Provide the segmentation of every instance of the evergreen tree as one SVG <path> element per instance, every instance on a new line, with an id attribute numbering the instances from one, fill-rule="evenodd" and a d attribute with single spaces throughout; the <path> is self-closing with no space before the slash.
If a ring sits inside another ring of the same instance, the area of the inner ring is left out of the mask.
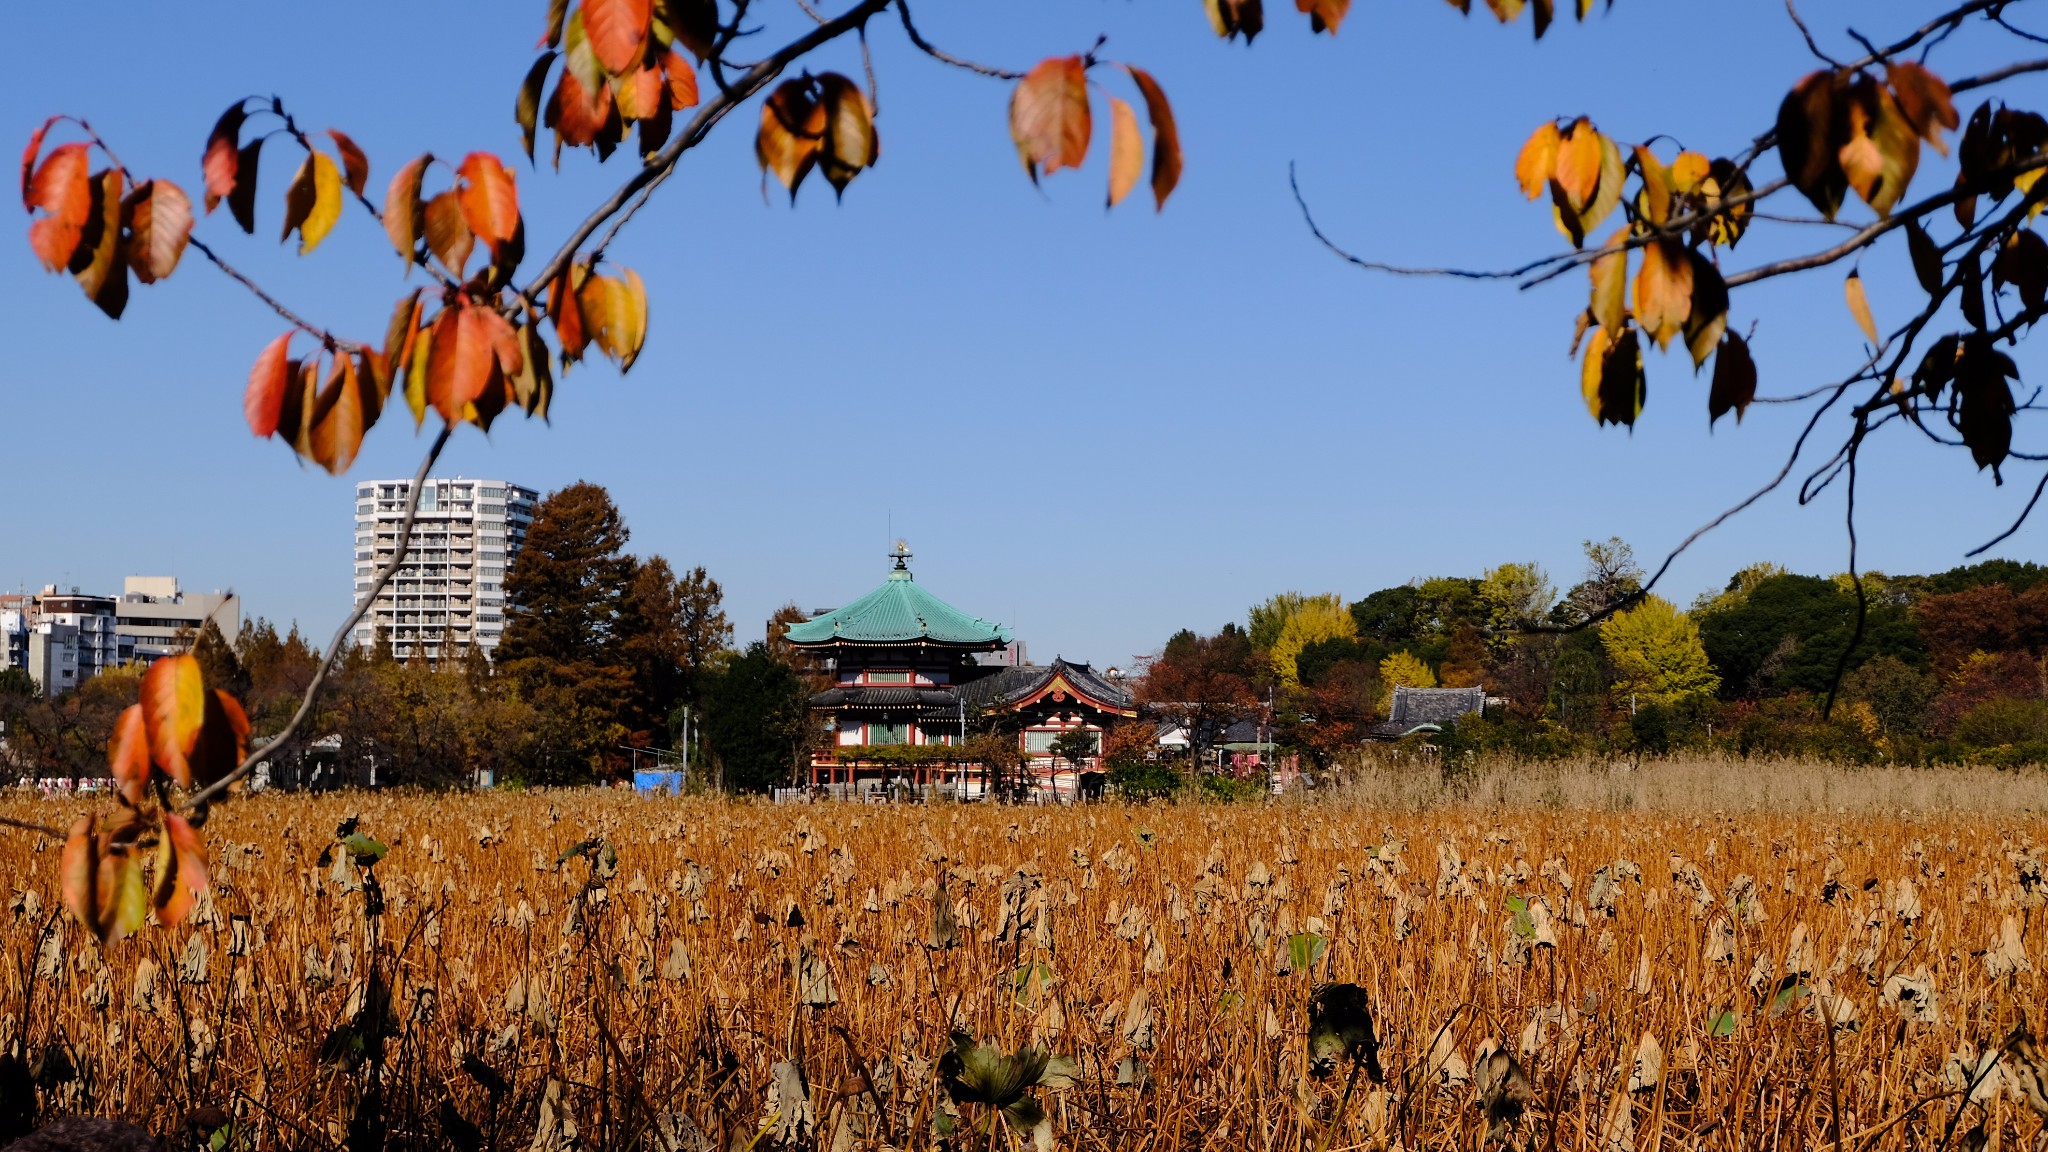
<path id="1" fill-rule="evenodd" d="M 703 734 L 721 767 L 726 788 L 741 791 L 761 791 L 791 781 L 800 754 L 808 742 L 812 722 L 802 680 L 795 670 L 774 656 L 765 642 L 755 642 L 706 678 Z"/>
<path id="2" fill-rule="evenodd" d="M 537 508 L 525 542 L 506 575 L 507 623 L 496 657 L 507 664 L 535 658 L 559 665 L 614 663 L 612 645 L 621 604 L 635 566 L 623 550 L 630 534 L 605 488 L 580 481 L 547 496 Z"/>

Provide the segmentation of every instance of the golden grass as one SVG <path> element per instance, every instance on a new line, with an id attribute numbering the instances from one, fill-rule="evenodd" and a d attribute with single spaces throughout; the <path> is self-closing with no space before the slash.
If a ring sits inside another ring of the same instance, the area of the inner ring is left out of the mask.
<path id="1" fill-rule="evenodd" d="M 1608 776 L 1486 777 L 1455 808 L 1419 810 L 1423 785 L 1368 803 L 1073 808 L 772 806 L 585 792 L 466 796 L 267 796 L 223 805 L 207 828 L 215 889 L 193 922 L 100 948 L 57 909 L 57 847 L 14 832 L 0 837 L 13 896 L 0 989 L 0 1046 L 43 1074 L 42 1115 L 78 1110 L 132 1117 L 164 1133 L 206 1105 L 236 1114 L 245 1148 L 434 1147 L 498 1147 L 771 1148 L 782 1133 L 823 1148 L 932 1147 L 937 1114 L 958 1112 L 957 1148 L 1013 1147 L 1007 1132 L 975 1133 L 980 1106 L 943 1100 L 935 1064 L 955 1027 L 1013 1048 L 1036 1042 L 1079 1060 L 1080 1084 L 1040 1095 L 1065 1149 L 1275 1149 L 1480 1148 L 1487 1126 L 1471 1079 L 1489 1046 L 1517 1051 L 1535 1099 L 1511 1138 L 1522 1147 L 1633 1148 L 1933 1148 L 1956 1112 L 1950 1081 L 2043 1004 L 2041 818 L 1951 810 L 2026 800 L 2041 783 L 1979 778 L 1944 789 L 1891 773 L 1719 781 L 1701 767 L 1645 770 L 1621 804 Z M 1307 1077 L 1306 1006 L 1317 982 L 1358 982 L 1376 1013 L 1387 1084 L 1364 1083 L 1338 1119 L 1343 1077 Z M 353 866 L 317 861 L 346 816 L 391 845 L 377 869 L 386 911 L 372 926 Z M 2002 1070 L 1959 1121 L 2023 1148 L 2041 1126 Z M 556 855 L 591 837 L 616 846 L 618 872 L 595 888 L 591 862 Z M 960 947 L 929 951 L 940 874 L 958 917 Z M 391 1002 L 381 1059 L 350 1054 L 376 1021 L 381 986 Z M 67 804 L 12 799 L 5 814 L 65 826 Z M 1851 803 L 1853 780 L 1877 780 L 1913 799 Z M 1326 941 L 1313 971 L 1290 971 L 1289 952 L 1315 953 L 1310 932 Z M 1812 811 L 1771 811 L 1800 796 Z"/>

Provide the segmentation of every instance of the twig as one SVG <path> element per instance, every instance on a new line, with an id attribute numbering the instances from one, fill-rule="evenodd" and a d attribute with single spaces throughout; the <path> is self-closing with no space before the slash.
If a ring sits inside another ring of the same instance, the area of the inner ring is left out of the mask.
<path id="1" fill-rule="evenodd" d="M 391 559 L 382 567 L 371 586 L 334 635 L 316 673 L 303 694 L 300 705 L 283 729 L 260 747 L 250 752 L 239 766 L 219 780 L 187 798 L 180 807 L 188 811 L 223 795 L 231 785 L 246 777 L 293 737 L 312 709 L 319 692 L 354 629 L 406 559 L 410 549 L 412 528 L 428 474 L 451 436 L 455 425 L 447 425 L 437 434 L 415 474 L 408 494 L 405 514 L 399 526 L 397 546 Z"/>
<path id="2" fill-rule="evenodd" d="M 65 832 L 50 826 L 8 817 L 0 816 L 0 826 L 10 827 L 25 831 L 36 832 L 53 839 L 65 839 Z"/>
<path id="3" fill-rule="evenodd" d="M 2048 472 L 2044 474 L 2027 503 L 2018 517 L 2008 528 L 1982 545 L 1965 553 L 1965 557 L 1975 557 L 1987 551 L 2015 534 L 2026 521 L 2048 487 Z"/>
<path id="4" fill-rule="evenodd" d="M 321 339 L 324 344 L 354 353 L 367 351 L 364 345 L 338 337 L 307 320 L 268 293 L 247 276 L 228 263 L 197 237 L 192 237 L 187 242 L 221 271 L 240 284 L 279 315 L 295 326 Z"/>
<path id="5" fill-rule="evenodd" d="M 1399 266 L 1365 259 L 1352 254 L 1334 243 L 1320 229 L 1299 187 L 1294 163 L 1290 161 L 1288 173 L 1290 188 L 1304 220 L 1315 239 L 1331 252 L 1349 263 L 1368 270 L 1406 276 L 1443 276 L 1479 280 L 1515 279 L 1553 264 L 1574 259 L 1579 252 L 1555 254 L 1516 268 L 1501 270 L 1473 270 L 1452 268 Z"/>
<path id="6" fill-rule="evenodd" d="M 1839 61 L 1822 51 L 1808 27 L 1798 13 L 1792 0 L 1785 0 L 1785 8 L 1792 21 L 1798 29 L 1812 54 L 1832 67 L 1839 69 L 1843 66 Z"/>
<path id="7" fill-rule="evenodd" d="M 1025 74 L 978 63 L 954 56 L 934 46 L 923 37 L 914 25 L 906 0 L 896 0 L 896 8 L 907 35 L 914 46 L 933 58 L 943 63 L 992 78 L 1011 80 L 1021 80 Z"/>

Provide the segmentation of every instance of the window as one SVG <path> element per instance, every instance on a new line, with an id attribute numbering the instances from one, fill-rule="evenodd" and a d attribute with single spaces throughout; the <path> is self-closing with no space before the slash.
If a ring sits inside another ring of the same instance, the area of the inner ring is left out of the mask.
<path id="1" fill-rule="evenodd" d="M 869 724 L 868 729 L 868 744 L 873 745 L 901 745 L 909 742 L 909 724 Z"/>
<path id="2" fill-rule="evenodd" d="M 1030 754 L 1045 755 L 1050 753 L 1052 742 L 1061 734 L 1051 731 L 1040 731 L 1034 730 L 1024 732 L 1024 751 Z"/>
<path id="3" fill-rule="evenodd" d="M 873 684 L 909 684 L 913 682 L 913 674 L 908 671 L 875 671 L 871 670 L 866 673 L 867 682 Z"/>

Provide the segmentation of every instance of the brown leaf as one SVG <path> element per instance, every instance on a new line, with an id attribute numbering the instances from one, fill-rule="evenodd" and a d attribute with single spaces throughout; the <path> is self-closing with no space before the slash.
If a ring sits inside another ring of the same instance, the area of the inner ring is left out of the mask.
<path id="1" fill-rule="evenodd" d="M 818 158 L 822 172 L 838 193 L 861 171 L 873 165 L 878 157 L 879 143 L 873 120 L 874 111 L 866 96 L 855 83 L 843 75 L 827 73 L 819 77 L 819 103 L 824 116 L 824 135 Z"/>
<path id="2" fill-rule="evenodd" d="M 194 784 L 201 787 L 208 786 L 224 778 L 240 765 L 246 755 L 249 727 L 246 715 L 239 702 L 227 692 L 216 688 L 207 693 L 205 701 L 205 718 L 191 757 Z"/>
<path id="3" fill-rule="evenodd" d="M 1183 160 L 1176 122 L 1169 102 L 1161 87 L 1150 73 L 1134 66 L 1124 65 L 1143 96 L 1154 135 L 1153 160 L 1150 180 L 1155 196 L 1155 211 L 1163 210 L 1164 203 L 1177 185 L 1182 171 Z"/>
<path id="4" fill-rule="evenodd" d="M 336 129 L 328 129 L 327 134 L 332 138 L 343 161 L 344 183 L 356 196 L 363 196 L 369 175 L 369 165 L 366 153 L 348 136 Z"/>
<path id="5" fill-rule="evenodd" d="M 1747 344 L 1740 335 L 1729 331 L 1723 338 L 1715 360 L 1709 399 L 1710 427 L 1724 414 L 1733 410 L 1739 425 L 1747 407 L 1754 398 L 1757 386 L 1757 372 Z"/>
<path id="6" fill-rule="evenodd" d="M 422 180 L 426 166 L 433 160 L 432 153 L 419 156 L 405 165 L 394 175 L 387 191 L 382 213 L 382 222 L 388 236 L 401 256 L 406 260 L 408 271 L 416 259 L 419 239 L 424 230 L 424 214 L 420 196 Z"/>
<path id="7" fill-rule="evenodd" d="M 1704 238 L 1714 245 L 1734 247 L 1740 240 L 1751 214 L 1750 202 L 1728 203 L 1732 199 L 1752 194 L 1753 188 L 1746 174 L 1729 159 L 1719 158 L 1711 162 L 1708 173 L 1700 188 L 1705 208 L 1714 214 L 1703 229 Z"/>
<path id="8" fill-rule="evenodd" d="M 1120 98 L 1110 97 L 1110 105 L 1112 114 L 1109 177 L 1107 204 L 1112 207 L 1122 200 L 1135 185 L 1143 168 L 1143 142 L 1132 107 Z"/>
<path id="9" fill-rule="evenodd" d="M 1868 302 L 1860 272 L 1853 270 L 1845 280 L 1845 296 L 1848 308 L 1852 316 L 1873 347 L 1880 346 L 1882 342 Z"/>
<path id="10" fill-rule="evenodd" d="M 245 417 L 254 435 L 265 439 L 274 434 L 278 428 L 291 373 L 287 358 L 288 344 L 297 330 L 292 330 L 278 337 L 265 347 L 252 368 L 244 399 Z"/>
<path id="11" fill-rule="evenodd" d="M 547 50 L 532 65 L 522 82 L 516 99 L 515 117 L 521 131 L 522 146 L 531 163 L 534 158 L 534 144 L 543 88 L 548 74 L 558 53 Z"/>
<path id="12" fill-rule="evenodd" d="M 2018 372 L 2012 361 L 1983 333 L 1970 333 L 1963 338 L 1956 364 L 1952 420 L 1979 469 L 1991 468 L 1996 482 L 2002 484 L 2001 466 L 2011 451 L 2012 421 L 2017 409 L 2008 379 L 2018 379 Z"/>
<path id="13" fill-rule="evenodd" d="M 1014 89 L 1010 105 L 1010 130 L 1021 159 L 1033 182 L 1064 167 L 1078 168 L 1084 161 L 1091 134 L 1091 117 L 1086 87 L 1085 66 L 1081 56 L 1047 58 L 1032 68 Z"/>
<path id="14" fill-rule="evenodd" d="M 1851 82 L 1846 105 L 1846 137 L 1838 152 L 1838 159 L 1849 186 L 1879 214 L 1886 216 L 1903 195 L 1917 168 L 1920 144 L 1916 130 L 1901 113 L 1889 90 L 1865 75 Z"/>
<path id="15" fill-rule="evenodd" d="M 429 250 L 457 280 L 464 278 L 466 264 L 473 250 L 475 238 L 467 222 L 458 191 L 451 189 L 435 196 L 427 202 L 424 213 L 425 232 Z"/>
<path id="16" fill-rule="evenodd" d="M 2030 311 L 2038 311 L 2048 299 L 2048 245 L 2039 234 L 2030 229 L 2016 229 L 2006 238 L 1992 264 L 1994 290 L 2008 284 L 2016 288 L 2025 307 Z"/>
<path id="17" fill-rule="evenodd" d="M 514 402 L 531 416 L 541 416 L 545 421 L 553 387 L 548 351 L 534 324 L 520 326 L 518 332 L 523 351 L 522 368 L 509 382 Z"/>
<path id="18" fill-rule="evenodd" d="M 1644 397 L 1644 381 L 1640 346 L 1635 329 L 1623 329 L 1617 338 L 1605 328 L 1595 328 L 1587 341 L 1582 368 L 1582 393 L 1589 411 L 1600 424 L 1616 423 L 1632 427 L 1641 410 Z"/>
<path id="19" fill-rule="evenodd" d="M 1943 155 L 1947 156 L 1947 146 L 1940 136 L 1944 129 L 1953 130 L 1959 126 L 1959 120 L 1948 85 L 1922 65 L 1908 61 L 1887 61 L 1886 77 L 1901 112 L 1914 130 Z"/>
<path id="20" fill-rule="evenodd" d="M 1690 308 L 1683 331 L 1687 347 L 1694 361 L 1696 373 L 1714 351 L 1726 328 L 1729 297 L 1725 282 L 1716 266 L 1695 251 L 1687 251 L 1691 268 L 1691 285 Z"/>
<path id="21" fill-rule="evenodd" d="M 1620 331 L 1624 324 L 1628 261 L 1626 246 L 1630 230 L 1625 227 L 1617 230 L 1609 239 L 1602 254 L 1588 266 L 1592 287 L 1589 310 L 1596 322 L 1611 333 Z"/>
<path id="22" fill-rule="evenodd" d="M 142 283 L 150 284 L 167 277 L 174 271 L 188 242 L 193 222 L 191 204 L 181 189 L 169 181 L 151 180 L 132 190 L 124 207 L 129 235 L 126 252 L 131 269 Z"/>
<path id="23" fill-rule="evenodd" d="M 1261 0 L 1203 0 L 1211 23 L 1218 36 L 1229 39 L 1242 35 L 1249 45 L 1263 29 L 1263 13 Z"/>
<path id="24" fill-rule="evenodd" d="M 1905 225 L 1909 254 L 1916 277 L 1925 292 L 1932 296 L 1939 292 L 1944 279 L 1944 269 L 1942 257 L 1938 248 L 1916 219 L 1909 219 Z"/>
<path id="25" fill-rule="evenodd" d="M 30 225 L 31 246 L 49 272 L 67 268 L 79 246 L 93 209 L 93 179 L 89 173 L 89 152 L 86 144 L 64 144 L 51 151 L 34 175 L 27 197 L 31 208 L 40 208 L 47 214 Z"/>
<path id="26" fill-rule="evenodd" d="M 1547 121 L 1531 134 L 1518 155 L 1515 168 L 1516 179 L 1525 197 L 1532 200 L 1542 194 L 1555 174 L 1562 136 L 1554 121 Z"/>
<path id="27" fill-rule="evenodd" d="M 89 214 L 78 245 L 72 254 L 69 269 L 87 296 L 110 318 L 119 319 L 128 299 L 128 273 L 122 226 L 125 175 L 120 168 L 108 168 L 92 178 Z"/>
<path id="28" fill-rule="evenodd" d="M 1846 83 L 1839 73 L 1824 70 L 1812 73 L 1800 80 L 1780 105 L 1776 127 L 1778 146 L 1788 180 L 1827 218 L 1832 219 L 1839 208 L 1848 184 L 1839 155 L 1847 140 Z"/>
<path id="29" fill-rule="evenodd" d="M 1987 320 L 1983 289 L 1981 263 L 1973 250 L 1958 260 L 1958 268 L 1960 292 L 1958 303 L 1963 316 L 1972 327 L 1981 330 L 1987 328 Z"/>
<path id="30" fill-rule="evenodd" d="M 255 222 L 255 200 L 257 189 L 258 163 L 264 137 L 258 136 L 242 147 L 237 158 L 237 171 L 234 185 L 227 195 L 227 200 L 232 216 L 245 233 L 253 235 Z"/>
<path id="31" fill-rule="evenodd" d="M 238 185 L 242 154 L 238 147 L 240 130 L 247 116 L 244 102 L 238 102 L 223 113 L 211 132 L 203 155 L 204 205 L 207 213 L 211 213 L 223 198 L 230 196 Z"/>
<path id="32" fill-rule="evenodd" d="M 383 353 L 387 378 L 380 381 L 387 396 L 391 379 L 402 377 L 408 372 L 419 332 L 422 307 L 419 290 L 415 289 L 396 303 L 388 324 Z"/>
<path id="33" fill-rule="evenodd" d="M 1692 265 L 1689 251 L 1677 240 L 1663 239 L 1644 245 L 1635 288 L 1635 318 L 1645 333 L 1661 348 L 1667 346 L 1671 337 L 1681 331 L 1692 309 Z"/>
<path id="34" fill-rule="evenodd" d="M 825 108 L 812 96 L 810 82 L 803 80 L 789 80 L 778 86 L 763 105 L 756 143 L 757 158 L 764 172 L 772 172 L 788 191 L 793 202 L 798 187 L 816 162 L 827 126 Z"/>

